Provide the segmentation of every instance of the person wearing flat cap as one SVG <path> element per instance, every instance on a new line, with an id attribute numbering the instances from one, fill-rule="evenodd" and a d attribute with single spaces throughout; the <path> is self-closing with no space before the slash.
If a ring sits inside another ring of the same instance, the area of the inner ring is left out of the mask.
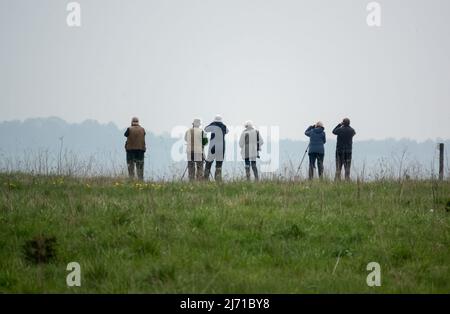
<path id="1" fill-rule="evenodd" d="M 144 176 L 144 155 L 146 151 L 146 147 L 145 138 L 146 133 L 144 128 L 140 126 L 138 117 L 133 117 L 131 122 L 131 126 L 127 128 L 126 133 L 125 131 L 124 135 L 127 139 L 125 145 L 127 165 L 128 167 L 128 172 L 130 179 L 133 179 L 135 175 L 135 169 L 136 167 L 138 179 L 142 181 Z"/>
<path id="2" fill-rule="evenodd" d="M 201 180 L 203 179 L 203 163 L 204 159 L 203 148 L 207 144 L 208 140 L 205 133 L 201 127 L 201 119 L 197 118 L 193 120 L 192 127 L 187 130 L 184 138 L 187 145 L 186 149 L 188 166 L 187 165 L 188 171 L 189 180 L 193 181 L 194 179 Z"/>

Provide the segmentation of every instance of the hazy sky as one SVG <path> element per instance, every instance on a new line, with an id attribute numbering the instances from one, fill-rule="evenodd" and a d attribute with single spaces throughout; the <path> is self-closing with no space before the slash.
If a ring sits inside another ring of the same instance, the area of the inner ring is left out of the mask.
<path id="1" fill-rule="evenodd" d="M 345 116 L 350 117 L 360 139 L 379 139 L 389 137 L 419 139 L 450 138 L 450 0 L 381 0 L 381 28 L 369 27 L 366 22 L 368 0 L 307 0 L 144 0 L 140 1 L 80 0 L 82 27 L 70 28 L 66 23 L 68 1 L 58 0 L 0 0 L 0 120 L 23 119 L 33 117 L 58 116 L 70 122 L 80 122 L 86 119 L 96 119 L 102 122 L 112 121 L 124 128 L 134 114 L 139 116 L 144 127 L 157 133 L 170 130 L 176 125 L 188 125 L 197 115 L 207 122 L 220 112 L 229 125 L 238 125 L 251 118 L 256 125 L 279 125 L 282 138 L 304 138 L 303 132 L 307 126 L 322 119 L 328 131 Z"/>

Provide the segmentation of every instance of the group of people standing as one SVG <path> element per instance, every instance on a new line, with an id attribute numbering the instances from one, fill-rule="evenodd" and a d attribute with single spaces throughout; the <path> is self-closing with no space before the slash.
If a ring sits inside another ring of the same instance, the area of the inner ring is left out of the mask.
<path id="1" fill-rule="evenodd" d="M 350 125 L 350 121 L 348 118 L 344 118 L 342 122 L 340 123 L 333 129 L 332 133 L 337 136 L 337 140 L 335 157 L 336 167 L 335 180 L 341 180 L 341 176 L 342 166 L 345 170 L 345 179 L 350 181 L 350 174 L 352 154 L 352 148 L 353 138 L 356 133 L 354 129 Z M 324 146 L 326 139 L 325 129 L 323 123 L 319 121 L 315 124 L 308 127 L 304 134 L 310 138 L 308 149 L 309 161 L 309 179 L 312 179 L 314 175 L 314 171 L 317 162 L 318 174 L 320 178 L 323 176 L 323 163 L 325 151 Z"/>
<path id="2" fill-rule="evenodd" d="M 229 131 L 226 125 L 224 124 L 220 115 L 216 115 L 213 121 L 203 129 L 201 127 L 201 120 L 197 118 L 193 120 L 192 127 L 185 132 L 186 150 L 188 163 L 187 167 L 189 180 L 208 180 L 211 173 L 212 164 L 215 162 L 215 171 L 214 178 L 217 182 L 222 180 L 222 167 L 225 155 L 225 136 Z M 239 144 L 241 151 L 241 155 L 244 160 L 247 181 L 251 179 L 251 169 L 253 172 L 255 180 L 259 180 L 258 170 L 256 164 L 256 159 L 259 158 L 259 151 L 264 142 L 258 131 L 255 128 L 252 121 L 246 121 L 244 125 L 245 128 L 240 137 Z M 206 158 L 204 156 L 204 148 L 209 142 L 208 151 Z M 207 133 L 211 134 L 208 142 Z M 205 167 L 203 171 L 203 163 L 205 163 Z"/>
<path id="3" fill-rule="evenodd" d="M 211 173 L 211 168 L 215 161 L 215 167 L 214 180 L 222 181 L 222 168 L 225 155 L 225 137 L 229 130 L 223 122 L 221 115 L 216 115 L 213 121 L 203 129 L 201 120 L 197 118 L 193 120 L 192 127 L 187 130 L 184 137 L 186 145 L 188 180 L 208 180 Z M 128 171 L 130 178 L 134 178 L 136 168 L 138 179 L 143 180 L 144 164 L 144 154 L 146 150 L 145 137 L 145 129 L 140 126 L 138 117 L 133 117 L 130 127 L 126 131 L 124 135 L 127 139 L 125 146 L 127 158 Z M 251 181 L 251 171 L 253 173 L 255 180 L 259 180 L 258 168 L 256 162 L 259 157 L 259 153 L 264 142 L 259 132 L 250 120 L 245 122 L 243 131 L 240 136 L 239 145 L 245 166 L 246 179 Z M 345 170 L 345 179 L 349 181 L 352 155 L 352 144 L 355 131 L 350 125 L 350 120 L 346 118 L 333 129 L 332 133 L 337 135 L 336 156 L 336 172 L 335 179 L 340 181 L 343 166 Z M 310 138 L 308 149 L 309 161 L 309 179 L 313 179 L 315 169 L 317 164 L 319 178 L 323 177 L 323 163 L 325 151 L 324 146 L 326 139 L 325 129 L 322 122 L 318 122 L 308 127 L 304 134 Z M 204 148 L 208 144 L 208 152 L 205 159 Z"/>

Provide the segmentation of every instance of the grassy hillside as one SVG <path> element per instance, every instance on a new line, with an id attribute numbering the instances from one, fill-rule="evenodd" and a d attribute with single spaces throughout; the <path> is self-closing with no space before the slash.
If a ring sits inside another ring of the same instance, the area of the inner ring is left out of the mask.
<path id="1" fill-rule="evenodd" d="M 450 292 L 450 183 L 419 182 L 415 181 L 336 184 L 330 182 L 294 183 L 270 182 L 255 184 L 240 182 L 224 184 L 152 183 L 141 184 L 111 179 L 86 180 L 65 178 L 12 175 L 0 175 L 0 292 L 90 292 L 113 293 L 119 292 L 178 293 L 283 293 L 352 292 L 403 293 Z M 66 265 L 74 260 L 81 265 L 82 287 L 67 288 L 66 283 Z M 381 265 L 382 286 L 370 288 L 366 283 L 366 264 L 374 261 Z M 31 240 L 55 238 L 54 249 L 33 251 Z M 43 257 L 41 264 L 32 259 L 40 253 Z"/>

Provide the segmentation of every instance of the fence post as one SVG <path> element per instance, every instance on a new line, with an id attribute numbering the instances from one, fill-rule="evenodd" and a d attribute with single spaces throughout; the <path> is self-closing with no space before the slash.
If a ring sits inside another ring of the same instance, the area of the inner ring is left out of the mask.
<path id="1" fill-rule="evenodd" d="M 440 143 L 439 146 L 439 180 L 441 180 L 441 182 L 444 178 L 444 143 Z"/>

